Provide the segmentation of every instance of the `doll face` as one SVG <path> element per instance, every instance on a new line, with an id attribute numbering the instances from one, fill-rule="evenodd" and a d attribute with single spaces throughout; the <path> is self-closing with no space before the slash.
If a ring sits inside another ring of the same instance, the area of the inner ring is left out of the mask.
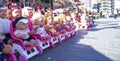
<path id="1" fill-rule="evenodd" d="M 52 18 L 47 21 L 47 25 L 53 25 L 54 21 Z"/>
<path id="2" fill-rule="evenodd" d="M 7 10 L 0 10 L 0 17 L 2 18 L 6 18 L 6 14 Z"/>
<path id="3" fill-rule="evenodd" d="M 33 22 L 33 24 L 39 27 L 40 25 L 40 21 L 37 19 L 36 18 Z"/>
<path id="4" fill-rule="evenodd" d="M 13 16 L 13 17 L 17 18 L 20 17 L 20 10 L 18 9 L 14 9 L 13 14 L 12 12 Z"/>
<path id="5" fill-rule="evenodd" d="M 43 26 L 44 25 L 44 21 L 42 20 L 36 20 L 36 22 L 34 24 L 38 26 Z"/>
<path id="6" fill-rule="evenodd" d="M 44 22 L 42 21 L 39 22 L 41 27 L 42 26 L 44 25 Z"/>
<path id="7" fill-rule="evenodd" d="M 20 30 L 24 30 L 28 28 L 28 23 L 19 22 L 16 26 L 16 28 Z"/>
<path id="8" fill-rule="evenodd" d="M 33 15 L 33 10 L 28 10 L 28 13 L 31 18 Z"/>

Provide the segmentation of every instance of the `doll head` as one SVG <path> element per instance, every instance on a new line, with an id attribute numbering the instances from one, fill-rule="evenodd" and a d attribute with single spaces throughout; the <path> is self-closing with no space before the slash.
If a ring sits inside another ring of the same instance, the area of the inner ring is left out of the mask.
<path id="1" fill-rule="evenodd" d="M 33 21 L 33 24 L 39 26 L 39 27 L 44 25 L 45 24 L 44 20 L 44 16 L 41 15 L 41 16 Z"/>
<path id="2" fill-rule="evenodd" d="M 28 28 L 28 20 L 27 19 L 23 17 L 20 17 L 14 20 L 16 21 L 13 22 L 13 26 L 17 29 L 20 30 L 24 30 Z"/>
<path id="3" fill-rule="evenodd" d="M 22 8 L 22 15 L 23 17 L 27 17 L 28 15 L 27 10 L 26 10 Z"/>
<path id="4" fill-rule="evenodd" d="M 45 24 L 44 17 L 42 17 L 38 20 L 40 21 L 40 26 L 44 26 Z"/>
<path id="5" fill-rule="evenodd" d="M 6 18 L 7 7 L 0 7 L 0 17 L 2 18 Z"/>
<path id="6" fill-rule="evenodd" d="M 35 19 L 35 20 L 31 22 L 36 26 L 40 27 L 40 23 L 39 19 Z"/>
<path id="7" fill-rule="evenodd" d="M 20 9 L 13 9 L 13 10 L 12 14 L 15 19 L 20 17 Z"/>
<path id="8" fill-rule="evenodd" d="M 33 9 L 31 8 L 32 9 L 28 9 L 28 16 L 32 17 L 33 15 Z"/>
<path id="9" fill-rule="evenodd" d="M 57 28 L 61 25 L 60 24 L 58 21 L 54 21 L 54 27 Z"/>
<path id="10" fill-rule="evenodd" d="M 55 25 L 59 24 L 60 21 L 59 16 L 55 16 L 54 19 L 54 23 Z"/>
<path id="11" fill-rule="evenodd" d="M 24 7 L 22 10 L 22 14 L 24 17 L 28 17 L 32 18 L 33 14 L 33 8 L 29 7 Z"/>
<path id="12" fill-rule="evenodd" d="M 50 15 L 47 19 L 47 25 L 52 25 L 54 21 L 53 17 L 51 16 Z"/>

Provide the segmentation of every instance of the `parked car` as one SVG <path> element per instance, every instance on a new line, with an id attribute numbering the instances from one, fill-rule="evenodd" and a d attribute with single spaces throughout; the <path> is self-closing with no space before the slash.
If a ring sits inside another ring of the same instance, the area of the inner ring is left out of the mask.
<path id="1" fill-rule="evenodd" d="M 114 18 L 115 16 L 115 14 L 112 14 L 108 16 L 111 18 Z"/>

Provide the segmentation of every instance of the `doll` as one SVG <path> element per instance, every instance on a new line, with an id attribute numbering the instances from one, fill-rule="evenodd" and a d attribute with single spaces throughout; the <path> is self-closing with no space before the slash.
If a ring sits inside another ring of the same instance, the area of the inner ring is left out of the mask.
<path id="1" fill-rule="evenodd" d="M 61 21 L 59 16 L 55 16 L 57 17 L 54 17 L 54 24 L 56 29 L 62 33 L 66 32 L 65 31 L 63 28 L 63 21 Z"/>
<path id="2" fill-rule="evenodd" d="M 55 24 L 57 23 L 55 22 L 53 17 L 50 17 L 47 23 L 49 23 L 46 25 L 50 27 L 49 28 L 48 30 L 53 34 L 51 35 L 58 36 L 59 35 L 59 31 L 58 33 L 55 28 L 56 28 Z"/>
<path id="3" fill-rule="evenodd" d="M 73 30 L 73 24 L 72 19 L 73 21 L 72 16 L 71 18 L 69 11 L 66 16 L 65 26 L 69 31 Z"/>
<path id="4" fill-rule="evenodd" d="M 39 34 L 43 39 L 47 39 L 51 38 L 51 36 L 47 34 L 46 29 L 46 27 L 44 21 L 44 17 L 42 15 L 40 19 L 35 19 L 34 22 L 34 28 L 36 32 L 36 34 Z"/>
<path id="5" fill-rule="evenodd" d="M 6 37 L 2 30 L 3 29 L 2 26 L 3 25 L 0 21 L 0 61 L 5 61 L 3 60 L 9 61 L 9 59 L 6 54 L 8 54 L 12 51 L 12 47 L 8 44 L 6 44 L 7 42 L 5 44 L 5 41 L 2 41 L 6 39 Z"/>
<path id="6" fill-rule="evenodd" d="M 28 20 L 26 18 L 22 17 L 19 18 L 17 18 L 13 23 L 13 25 L 16 29 L 14 33 L 14 35 L 18 38 L 22 39 L 25 45 L 27 46 L 31 46 L 36 45 L 37 41 L 35 41 L 31 36 L 35 33 L 31 31 L 28 29 Z"/>
<path id="7" fill-rule="evenodd" d="M 0 35 L 0 39 L 6 44 L 11 44 L 12 46 L 12 42 L 11 37 L 9 31 L 10 33 L 10 21 L 6 18 L 7 14 L 6 16 L 7 8 L 8 7 L 0 7 L 0 29 L 1 27 L 0 32 L 1 30 Z"/>
<path id="8" fill-rule="evenodd" d="M 6 39 L 6 34 L 4 34 L 9 32 L 9 25 L 10 27 L 9 23 L 10 23 L 8 19 L 6 19 L 6 12 L 7 8 L 2 6 L 0 8 L 0 61 L 6 61 L 4 60 L 9 61 L 9 59 L 6 54 L 9 54 L 11 52 L 12 48 L 9 44 L 7 44 L 9 39 Z"/>
<path id="9" fill-rule="evenodd" d="M 0 42 L 0 61 L 9 61 L 10 60 L 9 57 L 8 58 L 6 54 L 8 54 L 12 51 L 12 47 L 9 45 L 7 45 L 2 42 Z"/>

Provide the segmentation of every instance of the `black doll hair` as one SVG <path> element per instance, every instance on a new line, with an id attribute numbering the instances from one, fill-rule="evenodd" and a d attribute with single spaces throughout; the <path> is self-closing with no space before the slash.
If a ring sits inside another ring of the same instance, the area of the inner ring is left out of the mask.
<path id="1" fill-rule="evenodd" d="M 15 26 L 18 22 L 20 19 L 28 19 L 24 17 L 20 17 L 14 20 L 16 21 L 13 21 L 13 25 L 15 28 Z"/>

